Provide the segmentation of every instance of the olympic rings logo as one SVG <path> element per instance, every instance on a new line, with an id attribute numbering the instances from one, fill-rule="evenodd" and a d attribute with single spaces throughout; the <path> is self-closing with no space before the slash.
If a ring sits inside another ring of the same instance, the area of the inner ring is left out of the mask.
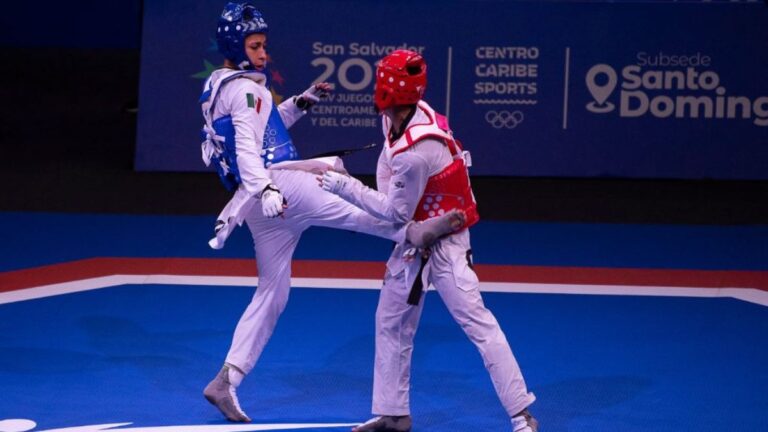
<path id="1" fill-rule="evenodd" d="M 524 120 L 524 116 L 522 112 L 517 110 L 513 112 L 506 111 L 506 110 L 497 112 L 492 110 L 485 113 L 485 119 L 491 126 L 497 129 L 505 128 L 512 129 L 518 126 Z"/>

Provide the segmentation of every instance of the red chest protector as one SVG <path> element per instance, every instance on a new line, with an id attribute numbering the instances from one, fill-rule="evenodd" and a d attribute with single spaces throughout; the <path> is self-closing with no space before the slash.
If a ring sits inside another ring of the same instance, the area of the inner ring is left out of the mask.
<path id="1" fill-rule="evenodd" d="M 474 197 L 472 192 L 467 168 L 460 143 L 454 139 L 446 118 L 436 112 L 423 101 L 417 104 L 417 111 L 403 135 L 398 140 L 391 142 L 387 138 L 386 147 L 387 158 L 391 161 L 394 156 L 406 150 L 424 139 L 434 139 L 442 142 L 449 150 L 454 161 L 438 173 L 429 178 L 415 213 L 414 220 L 421 221 L 440 215 L 447 211 L 454 209 L 462 209 L 466 214 L 466 221 L 462 228 L 468 228 L 479 221 L 479 215 Z M 389 131 L 390 126 L 388 118 L 384 117 L 383 125 L 386 136 Z"/>

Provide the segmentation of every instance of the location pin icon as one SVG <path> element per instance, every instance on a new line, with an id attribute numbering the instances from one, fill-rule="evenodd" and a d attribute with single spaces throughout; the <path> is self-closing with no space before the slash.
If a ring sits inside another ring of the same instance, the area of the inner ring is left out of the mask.
<path id="1" fill-rule="evenodd" d="M 594 101 L 587 104 L 587 109 L 594 112 L 603 113 L 614 110 L 614 105 L 606 101 L 615 89 L 617 84 L 617 75 L 615 70 L 610 66 L 606 64 L 599 64 L 592 67 L 588 72 L 586 76 L 586 82 L 588 89 L 592 95 Z M 603 85 L 598 84 L 597 79 L 598 75 L 605 75 L 608 81 Z"/>

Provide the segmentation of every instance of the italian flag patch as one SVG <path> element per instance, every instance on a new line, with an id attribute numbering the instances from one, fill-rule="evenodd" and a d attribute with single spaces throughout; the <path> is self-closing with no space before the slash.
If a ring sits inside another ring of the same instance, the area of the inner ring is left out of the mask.
<path id="1" fill-rule="evenodd" d="M 261 98 L 255 98 L 253 94 L 252 93 L 248 93 L 246 94 L 247 102 L 247 106 L 250 108 L 255 108 L 258 114 L 259 112 L 260 114 L 261 102 L 262 102 Z"/>

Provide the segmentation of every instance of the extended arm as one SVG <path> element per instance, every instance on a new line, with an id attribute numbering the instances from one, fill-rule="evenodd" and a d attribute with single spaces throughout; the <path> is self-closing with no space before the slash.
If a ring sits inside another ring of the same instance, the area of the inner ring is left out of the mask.
<path id="1" fill-rule="evenodd" d="M 283 101 L 278 107 L 278 111 L 285 126 L 289 128 L 304 115 L 310 107 L 322 99 L 326 98 L 331 90 L 331 85 L 326 82 L 316 84 L 312 85 L 300 95 L 294 96 Z"/>
<path id="2" fill-rule="evenodd" d="M 392 171 L 387 186 L 381 185 L 387 189 L 387 193 L 383 193 L 370 188 L 355 178 L 331 171 L 326 172 L 323 178 L 322 185 L 324 189 L 336 194 L 347 201 L 375 216 L 384 220 L 397 223 L 403 223 L 411 220 L 429 177 L 429 165 L 426 159 L 416 151 L 407 151 L 395 156 L 392 162 Z M 377 176 L 385 184 L 387 175 Z M 386 166 L 380 163 L 379 172 Z"/>

